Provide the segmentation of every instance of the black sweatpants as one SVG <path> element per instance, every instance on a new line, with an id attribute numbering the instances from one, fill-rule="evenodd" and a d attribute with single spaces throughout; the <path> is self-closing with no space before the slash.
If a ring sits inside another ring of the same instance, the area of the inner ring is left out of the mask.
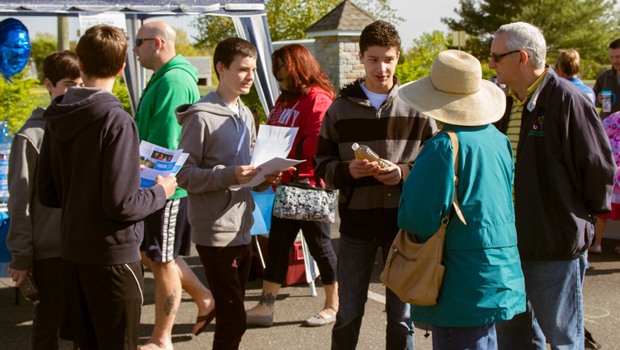
<path id="1" fill-rule="evenodd" d="M 140 318 L 143 299 L 142 289 L 143 281 L 142 267 L 140 261 L 119 265 L 106 266 L 78 264 L 64 260 L 63 265 L 63 281 L 64 287 L 63 310 L 61 333 L 63 339 L 74 340 L 81 350 L 100 349 L 118 349 L 135 350 L 138 345 Z"/>

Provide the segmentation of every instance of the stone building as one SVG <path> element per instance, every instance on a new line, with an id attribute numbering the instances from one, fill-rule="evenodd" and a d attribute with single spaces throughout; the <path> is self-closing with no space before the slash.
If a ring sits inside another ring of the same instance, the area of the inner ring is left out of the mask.
<path id="1" fill-rule="evenodd" d="M 364 75 L 364 68 L 359 59 L 359 38 L 363 29 L 369 24 L 375 21 L 375 18 L 350 1 L 346 0 L 305 30 L 306 36 L 314 39 L 314 53 L 315 57 L 334 85 L 337 91 L 342 86 Z"/>

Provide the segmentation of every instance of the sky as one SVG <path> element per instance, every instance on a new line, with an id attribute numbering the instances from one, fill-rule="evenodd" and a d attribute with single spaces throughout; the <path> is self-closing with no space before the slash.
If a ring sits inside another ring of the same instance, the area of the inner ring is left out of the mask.
<path id="1" fill-rule="evenodd" d="M 413 40 L 419 37 L 425 32 L 430 33 L 436 30 L 447 32 L 450 29 L 440 21 L 441 17 L 455 17 L 454 8 L 458 7 L 459 0 L 391 0 L 391 6 L 397 11 L 398 15 L 406 19 L 406 21 L 398 25 L 397 28 L 401 36 L 402 47 L 406 49 L 413 46 Z M 55 36 L 57 32 L 57 20 L 53 17 L 24 17 L 15 17 L 23 22 L 28 29 L 32 41 L 37 32 L 53 34 Z M 146 21 L 159 20 L 164 20 L 174 27 L 183 29 L 191 36 L 197 36 L 197 31 L 190 24 L 194 17 L 192 16 L 178 16 L 176 17 L 160 17 Z M 70 18 L 69 25 L 70 41 L 77 40 L 77 34 L 79 27 L 77 18 Z M 0 20 L 7 18 L 0 16 Z"/>

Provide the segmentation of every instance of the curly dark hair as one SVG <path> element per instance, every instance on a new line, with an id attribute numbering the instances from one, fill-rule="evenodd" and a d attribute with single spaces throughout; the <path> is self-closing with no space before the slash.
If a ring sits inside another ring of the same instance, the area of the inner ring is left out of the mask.
<path id="1" fill-rule="evenodd" d="M 401 42 L 399 35 L 395 27 L 391 24 L 382 20 L 378 20 L 365 27 L 361 34 L 359 44 L 360 48 L 360 52 L 363 56 L 367 49 L 372 46 L 378 46 L 390 48 L 395 47 L 399 53 L 400 52 Z"/>
<path id="2" fill-rule="evenodd" d="M 620 38 L 613 40 L 609 45 L 609 49 L 615 49 L 620 48 Z"/>

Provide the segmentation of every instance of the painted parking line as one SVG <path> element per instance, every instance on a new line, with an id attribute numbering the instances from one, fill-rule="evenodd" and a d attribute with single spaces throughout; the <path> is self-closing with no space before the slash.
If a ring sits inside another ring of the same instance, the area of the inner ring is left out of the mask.
<path id="1" fill-rule="evenodd" d="M 386 301 L 385 296 L 382 295 L 371 291 L 369 289 L 368 294 L 368 298 L 384 304 L 385 304 Z"/>

